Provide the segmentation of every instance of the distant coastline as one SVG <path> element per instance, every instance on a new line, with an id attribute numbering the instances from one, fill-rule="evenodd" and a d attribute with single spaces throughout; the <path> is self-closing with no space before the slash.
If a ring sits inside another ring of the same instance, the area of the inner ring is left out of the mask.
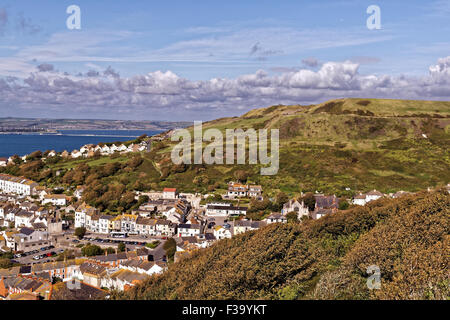
<path id="1" fill-rule="evenodd" d="M 77 149 L 86 144 L 111 143 L 118 142 L 123 142 L 135 139 L 144 134 L 151 136 L 165 131 L 161 130 L 75 130 L 63 130 L 58 134 L 39 134 L 26 132 L 25 134 L 16 134 L 10 133 L 4 134 L 0 134 L 0 158 L 7 158 L 16 154 L 20 156 L 26 155 L 38 150 L 44 151 L 49 150 L 54 150 L 57 152 L 61 152 L 65 150 L 70 151 Z"/>

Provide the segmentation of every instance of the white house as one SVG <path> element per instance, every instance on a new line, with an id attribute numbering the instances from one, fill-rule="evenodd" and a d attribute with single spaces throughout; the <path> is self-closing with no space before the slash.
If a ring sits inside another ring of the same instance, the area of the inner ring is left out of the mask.
<path id="1" fill-rule="evenodd" d="M 211 203 L 207 205 L 206 212 L 206 216 L 212 217 L 216 217 L 220 216 L 222 217 L 233 216 L 246 215 L 247 211 L 247 207 L 238 207 L 231 205 L 233 204 L 225 203 Z"/>
<path id="2" fill-rule="evenodd" d="M 39 185 L 35 182 L 25 178 L 21 177 L 17 177 L 5 174 L 0 174 L 0 191 L 5 193 L 9 193 L 21 195 L 34 195 L 34 188 Z"/>
<path id="3" fill-rule="evenodd" d="M 79 158 L 83 156 L 83 154 L 78 150 L 73 150 L 71 153 L 71 157 L 74 158 Z"/>
<path id="4" fill-rule="evenodd" d="M 111 221 L 115 218 L 112 216 L 107 215 L 103 215 L 99 217 L 98 223 L 99 225 L 98 232 L 104 234 L 109 234 L 110 230 L 110 221 Z"/>
<path id="5" fill-rule="evenodd" d="M 219 240 L 229 238 L 233 237 L 232 236 L 231 232 L 229 229 L 225 228 L 222 226 L 219 225 L 214 227 L 214 231 L 213 232 L 216 239 Z"/>
<path id="6" fill-rule="evenodd" d="M 164 188 L 163 191 L 163 198 L 166 199 L 176 199 L 178 194 L 177 193 L 177 189 L 175 188 Z"/>
<path id="7" fill-rule="evenodd" d="M 32 226 L 32 221 L 34 217 L 34 214 L 30 212 L 23 210 L 21 210 L 21 211 L 15 214 L 15 220 L 14 220 L 16 229 L 17 228 L 22 227 L 26 227 L 31 228 Z"/>
<path id="8" fill-rule="evenodd" d="M 201 225 L 197 224 L 179 224 L 177 233 L 179 237 L 189 237 L 196 236 L 200 235 L 201 231 Z"/>
<path id="9" fill-rule="evenodd" d="M 65 206 L 67 202 L 67 198 L 66 195 L 62 194 L 52 194 L 48 195 L 45 195 L 43 200 L 42 203 L 44 205 L 48 204 L 48 203 L 52 204 L 56 206 Z"/>
<path id="10" fill-rule="evenodd" d="M 84 227 L 88 228 L 87 227 L 87 217 L 88 215 L 92 215 L 96 213 L 96 209 L 84 203 L 78 207 L 75 211 L 75 228 Z"/>
<path id="11" fill-rule="evenodd" d="M 287 219 L 286 216 L 285 216 L 280 213 L 273 213 L 267 217 L 262 221 L 264 221 L 268 224 L 275 223 L 287 223 Z"/>
<path id="12" fill-rule="evenodd" d="M 371 201 L 377 200 L 384 196 L 384 194 L 376 190 L 374 190 L 362 195 L 361 193 L 353 198 L 353 204 L 358 205 L 364 206 L 367 203 Z"/>

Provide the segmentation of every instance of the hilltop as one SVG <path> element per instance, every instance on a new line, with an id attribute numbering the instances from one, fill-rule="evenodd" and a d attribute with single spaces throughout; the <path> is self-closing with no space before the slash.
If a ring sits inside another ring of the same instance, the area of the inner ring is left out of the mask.
<path id="1" fill-rule="evenodd" d="M 447 299 L 449 294 L 448 254 L 450 199 L 446 190 L 431 192 L 423 192 L 394 200 L 379 200 L 364 206 L 326 216 L 318 220 L 308 220 L 301 223 L 275 224 L 221 241 L 206 249 L 199 250 L 171 266 L 164 274 L 152 277 L 124 294 L 116 295 L 117 299 L 300 299 Z M 371 290 L 367 288 L 367 267 L 376 265 L 381 271 L 381 290 Z"/>

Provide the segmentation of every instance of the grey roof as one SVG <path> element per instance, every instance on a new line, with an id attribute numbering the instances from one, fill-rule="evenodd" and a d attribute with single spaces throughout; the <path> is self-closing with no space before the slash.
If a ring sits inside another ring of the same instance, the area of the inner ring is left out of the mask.
<path id="1" fill-rule="evenodd" d="M 34 229 L 23 227 L 25 228 L 21 228 L 19 232 L 22 234 L 28 235 L 32 234 L 35 230 Z"/>

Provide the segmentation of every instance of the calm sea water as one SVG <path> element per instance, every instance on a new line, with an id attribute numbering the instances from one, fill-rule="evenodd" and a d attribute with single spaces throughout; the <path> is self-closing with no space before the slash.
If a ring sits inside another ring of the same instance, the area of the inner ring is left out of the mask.
<path id="1" fill-rule="evenodd" d="M 34 134 L 20 135 L 0 134 L 0 157 L 7 157 L 16 154 L 21 156 L 32 152 L 38 150 L 44 151 L 49 150 L 53 150 L 60 152 L 65 150 L 70 151 L 77 149 L 86 144 L 97 144 L 103 142 L 129 141 L 144 134 L 151 136 L 161 131 L 129 130 L 63 130 L 61 135 L 38 135 Z"/>

